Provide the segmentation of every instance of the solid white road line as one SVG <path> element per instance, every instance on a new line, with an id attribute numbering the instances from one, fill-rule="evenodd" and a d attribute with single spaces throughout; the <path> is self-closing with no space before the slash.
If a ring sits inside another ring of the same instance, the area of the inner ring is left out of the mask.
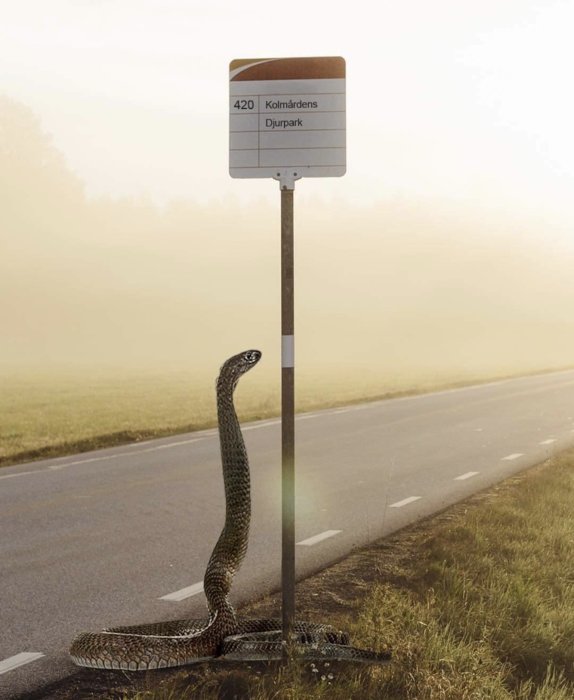
<path id="1" fill-rule="evenodd" d="M 167 449 L 177 446 L 194 443 L 202 438 L 196 438 L 180 441 L 158 446 L 153 448 L 149 448 L 145 450 L 141 450 L 141 452 L 147 452 L 156 450 Z M 140 451 L 136 451 L 131 454 L 136 454 Z"/>
<path id="2" fill-rule="evenodd" d="M 472 471 L 463 474 L 455 478 L 454 480 L 465 480 L 477 475 L 480 472 L 476 472 Z"/>
<path id="3" fill-rule="evenodd" d="M 200 582 L 161 597 L 160 598 L 161 600 L 174 601 L 180 601 L 197 594 L 203 592 L 203 582 Z"/>
<path id="4" fill-rule="evenodd" d="M 24 652 L 8 658 L 0 662 L 0 675 L 4 674 L 21 666 L 36 660 L 44 656 L 44 653 L 34 652 Z"/>
<path id="5" fill-rule="evenodd" d="M 123 458 L 145 453 L 168 449 L 178 446 L 191 444 L 210 436 L 204 435 L 200 437 L 149 447 L 142 449 L 134 449 L 154 442 L 152 441 L 147 441 L 124 446 L 131 450 L 128 452 L 108 455 L 70 461 L 48 466 L 48 470 L 53 471 L 57 471 L 68 467 L 96 462 Z M 12 478 L 26 475 L 42 473 L 46 469 L 38 469 L 40 470 L 29 471 L 0 476 L 0 479 Z M 248 426 L 241 429 L 243 430 L 250 430 L 280 423 L 280 420 L 273 420 L 253 426 Z"/>
<path id="6" fill-rule="evenodd" d="M 48 469 L 53 470 L 59 470 L 70 466 L 74 466 L 80 464 L 84 464 L 92 462 L 104 461 L 114 459 L 117 457 L 121 457 L 123 455 L 110 455 L 108 456 L 103 456 L 99 457 L 80 460 L 52 465 L 49 466 Z M 137 454 L 139 452 L 133 452 L 129 455 Z"/>
<path id="7" fill-rule="evenodd" d="M 513 453 L 501 459 L 504 460 L 511 461 L 525 455 L 522 453 Z"/>
<path id="8" fill-rule="evenodd" d="M 134 450 L 128 453 L 122 453 L 97 457 L 87 459 L 61 463 L 56 465 L 52 465 L 48 467 L 51 470 L 57 470 L 71 466 L 101 461 L 105 461 L 127 457 L 131 457 L 135 455 L 166 449 L 184 444 L 188 444 L 199 441 L 200 437 L 195 439 L 187 440 L 153 447 L 144 449 Z"/>
<path id="9" fill-rule="evenodd" d="M 26 475 L 34 474 L 38 473 L 38 470 L 34 471 L 27 471 L 1 476 L 0 475 L 0 479 L 5 479 L 18 477 Z"/>
<path id="10" fill-rule="evenodd" d="M 416 496 L 412 496 L 405 499 L 390 505 L 389 507 L 392 508 L 400 508 L 421 499 L 423 497 Z"/>
<path id="11" fill-rule="evenodd" d="M 279 424 L 282 421 L 278 420 L 272 420 L 274 421 L 270 421 L 263 423 L 255 425 L 243 427 L 242 431 L 257 429 L 262 428 L 273 425 Z"/>
<path id="12" fill-rule="evenodd" d="M 340 530 L 329 530 L 304 540 L 295 544 L 305 546 L 311 546 L 315 544 L 326 539 L 334 536 L 343 531 Z"/>
<path id="13" fill-rule="evenodd" d="M 119 459 L 136 455 L 146 453 L 167 449 L 186 444 L 190 444 L 202 440 L 203 438 L 190 439 L 144 449 L 133 450 L 129 452 L 108 455 L 61 463 L 48 466 L 48 470 L 55 471 L 63 469 L 72 466 L 102 461 L 107 461 L 115 459 Z M 47 471 L 44 469 L 2 476 L 0 478 L 2 479 L 29 474 L 37 474 Z M 133 444 L 126 447 L 133 447 Z"/>
<path id="14" fill-rule="evenodd" d="M 539 445 L 547 445 L 556 442 L 556 440 L 554 439 L 549 439 L 539 442 Z"/>

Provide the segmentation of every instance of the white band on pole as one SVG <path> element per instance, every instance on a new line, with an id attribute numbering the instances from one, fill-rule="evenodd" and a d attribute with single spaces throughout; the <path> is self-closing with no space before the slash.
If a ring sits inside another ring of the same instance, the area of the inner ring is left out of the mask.
<path id="1" fill-rule="evenodd" d="M 294 335 L 282 335 L 282 368 L 294 368 Z"/>

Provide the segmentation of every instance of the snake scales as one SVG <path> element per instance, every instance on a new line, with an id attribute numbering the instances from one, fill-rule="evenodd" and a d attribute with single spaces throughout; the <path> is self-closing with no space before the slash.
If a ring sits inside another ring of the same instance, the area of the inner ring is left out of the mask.
<path id="1" fill-rule="evenodd" d="M 82 633 L 72 643 L 69 655 L 80 666 L 109 669 L 144 670 L 184 665 L 216 657 L 251 660 L 281 657 L 281 621 L 277 619 L 238 619 L 228 597 L 233 579 L 247 551 L 251 509 L 249 464 L 246 450 L 233 402 L 233 393 L 241 376 L 259 361 L 261 354 L 258 350 L 249 350 L 229 358 L 221 368 L 217 383 L 217 410 L 226 504 L 225 524 L 209 560 L 204 579 L 204 587 L 209 613 L 208 620 L 185 619 L 148 624 L 107 628 L 101 631 Z M 294 648 L 302 657 L 312 659 L 338 659 L 369 662 L 384 662 L 390 656 L 348 646 L 348 636 L 328 625 L 295 621 L 293 628 Z"/>

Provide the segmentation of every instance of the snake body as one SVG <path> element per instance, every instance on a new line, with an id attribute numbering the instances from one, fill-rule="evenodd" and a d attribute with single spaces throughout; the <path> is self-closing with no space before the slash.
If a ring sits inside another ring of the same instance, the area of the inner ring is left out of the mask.
<path id="1" fill-rule="evenodd" d="M 208 620 L 183 619 L 149 624 L 112 627 L 96 632 L 82 633 L 73 640 L 70 650 L 71 659 L 79 666 L 108 669 L 143 670 L 179 666 L 218 657 L 236 660 L 279 658 L 282 654 L 281 621 L 277 619 L 250 619 L 238 618 L 228 598 L 234 576 L 239 568 L 247 550 L 251 510 L 249 466 L 247 453 L 233 402 L 233 393 L 241 376 L 251 369 L 262 358 L 259 350 L 249 350 L 230 357 L 223 365 L 216 383 L 218 423 L 226 506 L 225 523 L 208 563 L 204 578 L 204 588 L 209 614 Z M 306 622 L 295 622 L 292 630 L 293 644 L 302 657 L 318 659 L 328 658 L 370 662 L 384 662 L 390 656 L 348 646 L 348 636 L 328 625 Z"/>

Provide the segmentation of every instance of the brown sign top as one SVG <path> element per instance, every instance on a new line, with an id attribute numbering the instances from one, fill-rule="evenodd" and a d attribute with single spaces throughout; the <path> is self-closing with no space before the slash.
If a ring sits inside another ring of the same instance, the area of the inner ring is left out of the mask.
<path id="1" fill-rule="evenodd" d="M 236 59 L 230 63 L 231 81 L 294 80 L 329 79 L 345 78 L 345 60 L 341 57 L 311 57 L 305 58 L 246 59 Z"/>

